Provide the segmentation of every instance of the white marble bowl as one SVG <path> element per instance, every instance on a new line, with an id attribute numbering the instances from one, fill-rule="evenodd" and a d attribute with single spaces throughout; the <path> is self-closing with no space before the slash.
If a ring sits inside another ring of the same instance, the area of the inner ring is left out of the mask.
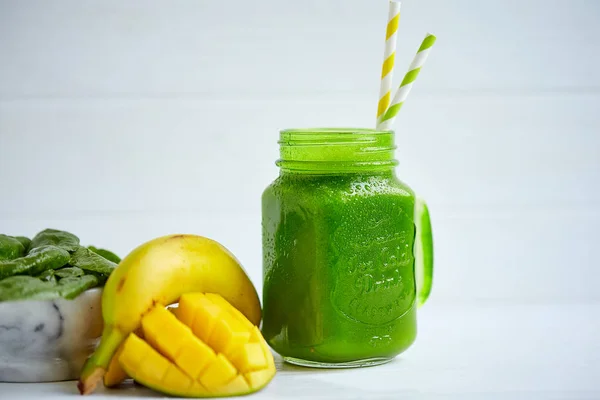
<path id="1" fill-rule="evenodd" d="M 102 333 L 101 297 L 102 288 L 94 288 L 83 293 L 73 300 L 60 299 L 43 301 L 32 300 L 0 302 L 0 382 L 42 382 L 68 380 L 77 378 L 86 359 L 93 351 Z"/>

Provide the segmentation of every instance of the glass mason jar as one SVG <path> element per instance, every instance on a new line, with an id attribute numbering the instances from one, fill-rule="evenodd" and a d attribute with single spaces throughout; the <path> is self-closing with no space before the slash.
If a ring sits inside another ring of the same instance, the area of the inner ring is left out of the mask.
<path id="1" fill-rule="evenodd" d="M 262 194 L 263 278 L 263 333 L 269 345 L 289 362 L 300 365 L 322 367 L 350 367 L 372 365 L 387 362 L 413 344 L 416 334 L 416 308 L 426 300 L 430 292 L 433 263 L 431 228 L 426 204 L 415 198 L 413 191 L 395 176 L 394 135 L 392 131 L 326 128 L 322 129 L 289 129 L 280 132 L 280 175 Z"/>

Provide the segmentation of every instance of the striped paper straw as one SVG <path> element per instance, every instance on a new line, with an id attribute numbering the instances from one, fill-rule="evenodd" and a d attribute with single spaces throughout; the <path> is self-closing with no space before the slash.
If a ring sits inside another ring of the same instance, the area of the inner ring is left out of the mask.
<path id="1" fill-rule="evenodd" d="M 434 44 L 436 40 L 435 36 L 431 34 L 427 34 L 420 47 L 409 68 L 409 70 L 406 74 L 392 101 L 390 106 L 382 117 L 380 122 L 377 126 L 377 130 L 389 130 L 394 121 L 394 120 L 411 90 L 414 82 L 418 76 L 421 69 L 427 58 L 431 48 Z"/>
<path id="2" fill-rule="evenodd" d="M 382 67 L 381 81 L 377 114 L 377 122 L 379 123 L 382 116 L 389 106 L 391 95 L 393 71 L 395 60 L 395 53 L 397 40 L 397 36 L 400 14 L 401 3 L 396 0 L 390 0 L 389 5 L 389 12 L 386 33 L 386 39 L 384 53 L 384 59 Z"/>

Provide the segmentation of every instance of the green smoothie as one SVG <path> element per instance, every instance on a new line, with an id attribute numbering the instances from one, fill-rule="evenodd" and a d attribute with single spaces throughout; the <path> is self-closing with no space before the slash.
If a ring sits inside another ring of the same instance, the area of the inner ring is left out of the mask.
<path id="1" fill-rule="evenodd" d="M 413 250 L 416 232 L 414 217 L 415 197 L 411 189 L 396 178 L 393 170 L 396 162 L 393 158 L 393 133 L 347 129 L 283 130 L 281 142 L 280 177 L 263 193 L 263 255 L 264 277 L 263 298 L 264 310 L 263 333 L 269 344 L 288 361 L 304 365 L 327 366 L 353 366 L 385 362 L 409 347 L 416 337 L 417 285 L 415 281 L 415 260 Z"/>

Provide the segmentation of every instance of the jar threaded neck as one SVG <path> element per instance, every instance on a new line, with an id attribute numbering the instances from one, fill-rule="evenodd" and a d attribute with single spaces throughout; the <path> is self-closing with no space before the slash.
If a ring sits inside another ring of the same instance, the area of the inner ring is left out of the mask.
<path id="1" fill-rule="evenodd" d="M 360 128 L 315 128 L 313 129 L 288 129 L 280 131 L 280 158 L 276 163 L 282 170 L 298 172 L 317 173 L 348 172 L 390 170 L 398 164 L 394 157 L 396 147 L 394 141 L 394 132 Z"/>

